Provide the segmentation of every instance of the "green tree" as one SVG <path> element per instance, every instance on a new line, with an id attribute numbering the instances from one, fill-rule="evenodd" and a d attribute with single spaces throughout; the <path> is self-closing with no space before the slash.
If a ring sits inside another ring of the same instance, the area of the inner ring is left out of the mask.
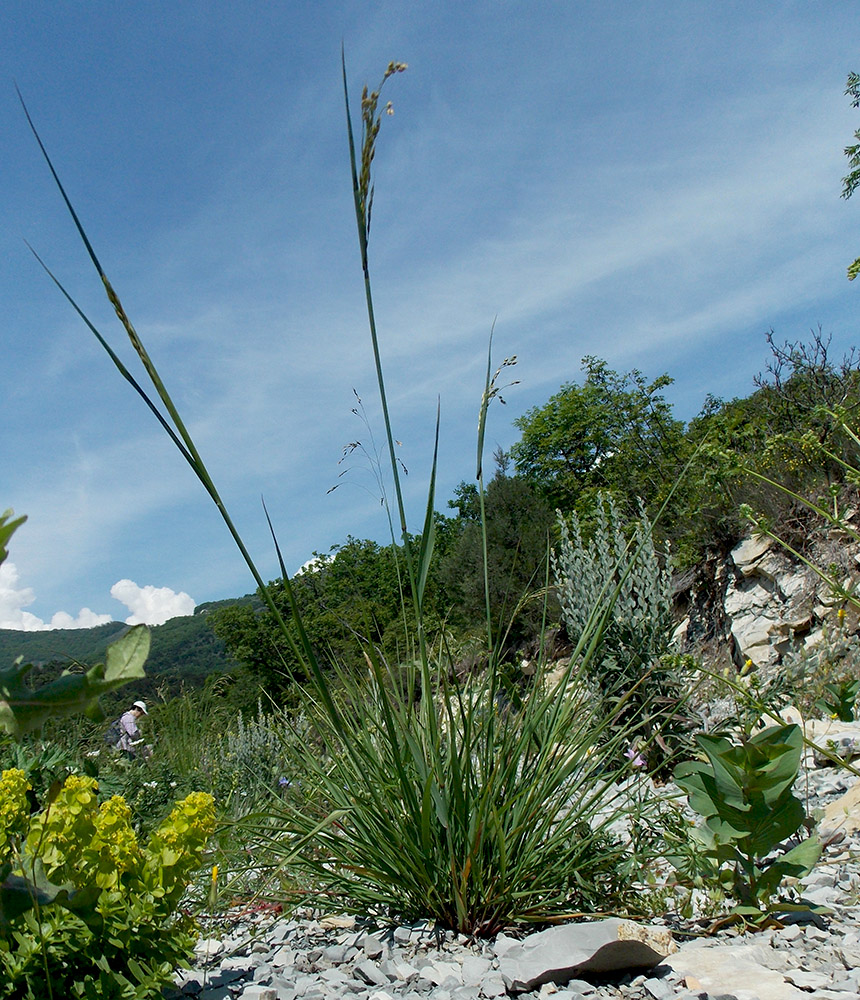
<path id="1" fill-rule="evenodd" d="M 764 371 L 753 378 L 757 390 L 748 397 L 724 401 L 709 397 L 702 412 L 686 429 L 691 451 L 697 449 L 695 466 L 691 471 L 686 491 L 690 498 L 686 512 L 686 530 L 717 541 L 735 539 L 742 528 L 737 509 L 745 503 L 771 520 L 783 521 L 791 505 L 785 489 L 801 494 L 838 484 L 844 479 L 843 461 L 851 460 L 854 445 L 842 429 L 841 418 L 856 414 L 860 401 L 860 359 L 854 350 L 836 360 L 830 353 L 830 340 L 818 328 L 808 341 L 775 343 L 772 330 L 765 336 L 773 354 Z M 768 483 L 760 476 L 779 483 L 782 489 Z"/>
<path id="2" fill-rule="evenodd" d="M 843 179 L 842 198 L 849 199 L 860 184 L 860 128 L 853 133 L 856 142 L 845 147 L 844 152 L 849 161 L 850 171 Z M 860 74 L 851 71 L 847 77 L 845 94 L 851 98 L 852 107 L 856 108 L 860 107 Z M 849 265 L 847 272 L 848 279 L 852 281 L 860 271 L 860 256 Z"/>
<path id="3" fill-rule="evenodd" d="M 586 356 L 581 364 L 586 377 L 581 385 L 566 383 L 544 406 L 535 407 L 514 423 L 523 434 L 511 451 L 518 472 L 535 483 L 554 507 L 587 515 L 595 506 L 598 492 L 610 491 L 626 515 L 634 516 L 641 498 L 651 507 L 660 504 L 686 458 L 683 423 L 675 419 L 662 391 L 674 381 L 665 373 L 649 383 L 637 369 L 622 375 L 608 368 L 606 361 Z"/>
<path id="4" fill-rule="evenodd" d="M 536 600 L 518 608 L 523 598 L 543 588 L 549 544 L 554 527 L 554 512 L 532 482 L 520 476 L 508 477 L 499 472 L 487 487 L 485 498 L 488 575 L 491 616 L 499 635 L 508 632 L 508 646 L 515 647 L 535 634 L 539 629 L 542 607 Z M 449 619 L 457 627 L 467 630 L 481 626 L 486 616 L 482 531 L 481 523 L 470 515 L 472 497 L 470 484 L 461 484 L 455 492 L 458 500 L 449 502 L 466 513 L 461 515 L 463 526 L 461 535 L 439 567 L 439 574 L 450 609 Z"/>
<path id="5" fill-rule="evenodd" d="M 321 664 L 364 670 L 365 662 L 362 646 L 372 644 L 385 657 L 395 664 L 415 654 L 407 637 L 415 633 L 400 547 L 349 537 L 345 543 L 333 546 L 328 554 L 315 553 L 315 562 L 291 581 L 305 630 Z M 259 599 L 248 604 L 236 605 L 212 612 L 209 616 L 215 633 L 224 641 L 230 653 L 266 684 L 267 689 L 279 695 L 286 694 L 292 681 L 305 679 L 273 615 Z M 275 580 L 269 587 L 288 628 L 295 630 L 283 582 Z M 427 587 L 426 614 L 432 622 L 438 590 L 432 573 Z"/>

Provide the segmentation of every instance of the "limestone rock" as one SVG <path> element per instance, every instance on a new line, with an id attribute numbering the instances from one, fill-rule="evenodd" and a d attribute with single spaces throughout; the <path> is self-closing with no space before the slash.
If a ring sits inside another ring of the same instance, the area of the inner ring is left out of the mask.
<path id="1" fill-rule="evenodd" d="M 741 1000 L 809 1000 L 809 993 L 790 984 L 782 973 L 768 968 L 761 964 L 762 947 L 755 945 L 740 944 L 717 948 L 703 947 L 697 942 L 685 945 L 663 963 L 681 975 L 696 980 L 710 995 L 729 994 Z"/>
<path id="2" fill-rule="evenodd" d="M 825 837 L 839 829 L 847 834 L 857 834 L 860 830 L 860 781 L 851 787 L 844 795 L 832 802 L 826 807 L 821 823 L 822 833 Z"/>
<path id="3" fill-rule="evenodd" d="M 320 921 L 321 928 L 325 930 L 338 929 L 350 930 L 354 928 L 356 923 L 355 917 L 351 915 L 332 915 L 324 916 Z"/>
<path id="4" fill-rule="evenodd" d="M 740 571 L 746 576 L 753 572 L 756 564 L 773 546 L 774 542 L 767 536 L 754 536 L 742 540 L 731 552 L 732 559 Z"/>
<path id="5" fill-rule="evenodd" d="M 530 991 L 545 983 L 563 984 L 581 973 L 601 973 L 633 968 L 652 968 L 676 948 L 669 930 L 642 926 L 626 920 L 611 918 L 591 923 L 575 923 L 557 926 L 530 936 L 506 951 L 499 960 L 499 970 L 511 993 Z"/>
<path id="6" fill-rule="evenodd" d="M 224 945 L 220 940 L 214 939 L 205 939 L 198 942 L 194 950 L 195 958 L 199 961 L 207 962 L 212 961 L 223 953 L 224 949 Z"/>

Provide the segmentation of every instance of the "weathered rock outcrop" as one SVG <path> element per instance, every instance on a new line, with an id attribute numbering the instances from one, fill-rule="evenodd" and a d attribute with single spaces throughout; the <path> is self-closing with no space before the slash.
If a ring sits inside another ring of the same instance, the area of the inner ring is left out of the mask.
<path id="1" fill-rule="evenodd" d="M 700 650 L 705 644 L 741 666 L 747 658 L 758 666 L 775 666 L 790 648 L 815 646 L 827 625 L 851 632 L 858 630 L 858 612 L 833 593 L 831 588 L 814 570 L 767 536 L 746 536 L 723 556 L 713 554 L 692 572 L 679 577 L 675 586 L 677 607 L 682 620 L 676 635 L 686 651 Z M 839 583 L 848 590 L 860 582 L 860 546 L 849 539 L 832 533 L 820 543 L 810 562 L 839 572 Z"/>

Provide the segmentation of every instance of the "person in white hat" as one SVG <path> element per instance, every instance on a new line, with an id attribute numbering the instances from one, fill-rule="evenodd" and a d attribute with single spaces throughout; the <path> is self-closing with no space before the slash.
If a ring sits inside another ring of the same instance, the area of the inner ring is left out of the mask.
<path id="1" fill-rule="evenodd" d="M 143 737 L 138 727 L 137 722 L 142 715 L 148 715 L 145 701 L 139 700 L 134 702 L 130 709 L 123 714 L 120 719 L 121 737 L 116 747 L 127 754 L 131 758 L 135 758 L 140 751 L 147 758 L 151 752 L 150 748 L 143 744 Z"/>

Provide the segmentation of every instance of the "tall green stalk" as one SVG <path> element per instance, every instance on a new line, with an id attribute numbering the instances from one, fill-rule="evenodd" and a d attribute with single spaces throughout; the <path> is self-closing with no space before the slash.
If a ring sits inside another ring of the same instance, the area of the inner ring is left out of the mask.
<path id="1" fill-rule="evenodd" d="M 424 719 L 431 745 L 436 743 L 436 718 L 432 708 L 432 682 L 423 612 L 423 597 L 432 557 L 435 528 L 434 510 L 436 469 L 440 418 L 438 404 L 433 460 L 429 483 L 425 520 L 420 549 L 416 560 L 409 536 L 392 424 L 389 411 L 375 316 L 369 264 L 368 247 L 374 191 L 371 168 L 382 118 L 378 110 L 379 98 L 383 86 L 390 77 L 406 70 L 407 64 L 393 61 L 389 63 L 377 90 L 369 91 L 367 85 L 363 88 L 361 100 L 362 137 L 360 163 L 357 156 L 350 109 L 345 57 L 342 49 L 342 70 L 348 141 L 355 213 L 368 321 L 380 400 L 388 448 L 390 468 L 394 485 L 404 553 L 417 632 L 418 648 L 422 677 L 422 704 L 425 708 Z M 391 114 L 390 101 L 383 110 Z"/>

